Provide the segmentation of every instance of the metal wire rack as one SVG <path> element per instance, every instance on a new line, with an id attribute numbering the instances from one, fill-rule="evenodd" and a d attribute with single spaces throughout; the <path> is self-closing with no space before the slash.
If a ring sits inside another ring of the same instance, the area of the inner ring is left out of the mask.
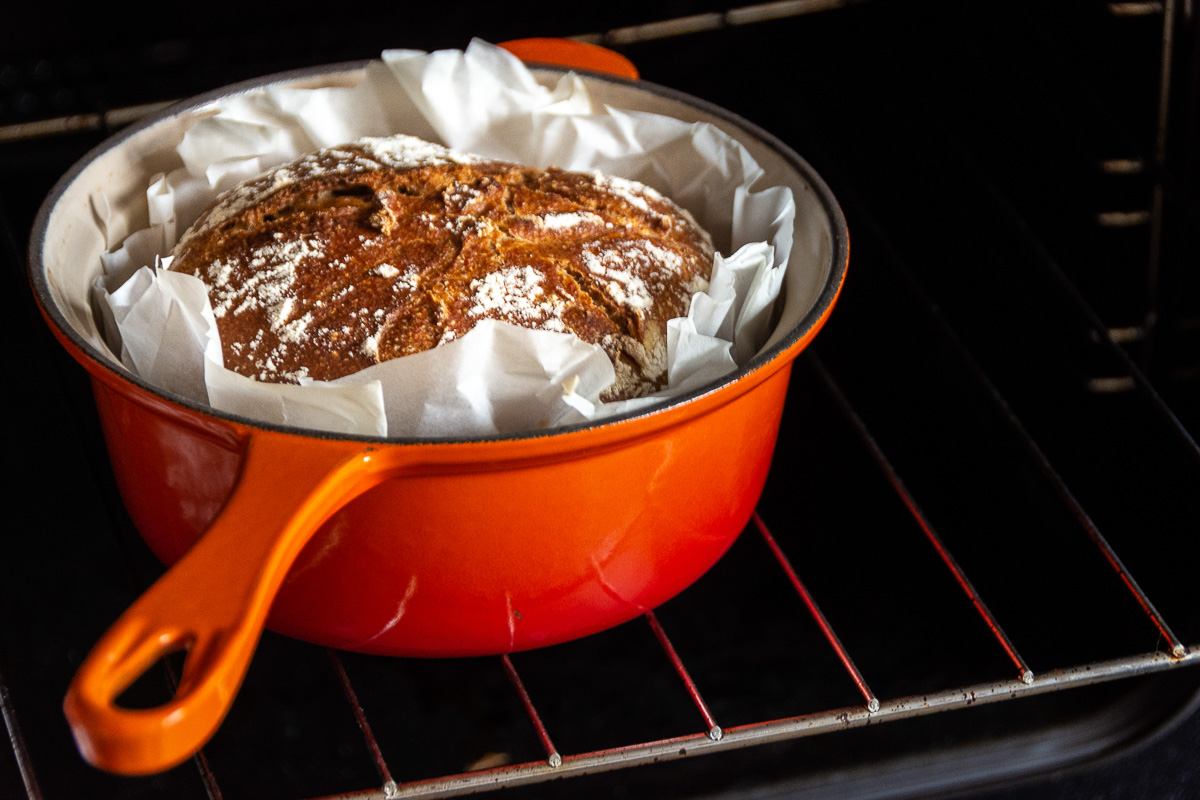
<path id="1" fill-rule="evenodd" d="M 1119 581 L 1128 592 L 1128 600 L 1143 612 L 1146 624 L 1157 631 L 1164 645 L 1158 650 L 1103 661 L 1054 668 L 1035 675 L 922 512 L 918 504 L 820 361 L 812 357 L 809 364 L 855 429 L 861 443 L 879 467 L 994 640 L 995 646 L 1011 663 L 1012 678 L 947 688 L 918 695 L 880 699 L 871 688 L 764 520 L 756 514 L 748 534 L 761 536 L 779 569 L 784 574 L 862 698 L 862 704 L 721 728 L 654 611 L 643 617 L 695 708 L 696 731 L 689 735 L 584 753 L 560 754 L 510 656 L 500 657 L 504 670 L 544 750 L 544 760 L 507 765 L 399 784 L 392 776 L 351 681 L 336 651 L 328 652 L 373 759 L 382 787 L 344 795 L 348 797 L 431 797 L 459 795 L 692 756 L 813 735 L 1043 693 L 1192 665 L 1200 661 L 1200 647 L 1181 643 L 1111 547 L 1053 472 L 1052 467 L 1039 456 L 1043 470 L 1067 503 L 1089 539 L 1112 568 L 1114 581 Z M 1024 445 L 1036 452 L 1037 444 L 1027 438 Z"/>
<path id="2" fill-rule="evenodd" d="M 1008 677 L 943 687 L 918 694 L 880 697 L 870 686 L 871 675 L 857 668 L 853 653 L 821 610 L 821 594 L 809 590 L 786 552 L 789 542 L 779 539 L 763 517 L 756 514 L 746 536 L 760 539 L 774 567 L 803 604 L 791 613 L 807 613 L 842 669 L 841 681 L 853 685 L 860 702 L 801 714 L 728 725 L 715 715 L 664 625 L 654 611 L 643 618 L 692 706 L 693 733 L 583 752 L 561 753 L 514 661 L 521 655 L 498 657 L 506 678 L 542 750 L 542 758 L 413 780 L 397 780 L 373 731 L 372 719 L 389 709 L 367 711 L 341 653 L 325 651 L 333 667 L 332 677 L 346 699 L 362 738 L 362 746 L 378 774 L 378 785 L 338 794 L 353 798 L 442 797 L 515 787 L 745 748 L 959 709 L 1184 667 L 1200 661 L 1200 648 L 1181 641 L 1065 486 L 997 393 L 992 396 L 1025 448 L 1034 454 L 1043 475 L 1077 521 L 1081 534 L 1111 569 L 1110 581 L 1123 587 L 1125 599 L 1161 644 L 1154 650 L 1105 660 L 1054 667 L 1035 673 L 924 512 L 916 498 L 818 356 L 806 356 L 801 368 L 811 373 L 855 435 L 859 447 L 874 464 L 961 594 L 961 603 L 971 608 L 979 628 L 986 631 L 997 661 L 1007 662 Z M 0 696 L 13 748 L 31 797 L 42 797 L 32 763 L 6 690 Z M 203 753 L 195 758 L 196 769 L 210 797 L 223 797 L 221 781 Z M 905 547 L 919 546 L 913 539 Z"/>
<path id="3" fill-rule="evenodd" d="M 813 618 L 865 701 L 860 705 L 721 729 L 653 611 L 644 617 L 695 706 L 699 730 L 692 735 L 607 750 L 563 756 L 558 752 L 509 656 L 500 656 L 505 670 L 545 751 L 545 761 L 510 765 L 401 784 L 394 781 L 351 682 L 335 651 L 328 651 L 382 781 L 382 787 L 344 796 L 368 798 L 430 797 L 453 796 L 689 756 L 699 756 L 718 749 L 730 749 L 825 733 L 851 727 L 898 719 L 1106 681 L 1193 664 L 1200 660 L 1200 648 L 1181 644 L 1096 530 L 1088 531 L 1136 602 L 1166 639 L 1168 652 L 1150 652 L 1107 661 L 1053 669 L 1035 677 L 956 563 L 921 516 L 921 512 L 864 428 L 859 431 L 887 473 L 888 477 L 1008 658 L 1013 662 L 1016 678 L 945 689 L 938 692 L 879 701 L 760 516 L 754 515 L 753 524 Z"/>

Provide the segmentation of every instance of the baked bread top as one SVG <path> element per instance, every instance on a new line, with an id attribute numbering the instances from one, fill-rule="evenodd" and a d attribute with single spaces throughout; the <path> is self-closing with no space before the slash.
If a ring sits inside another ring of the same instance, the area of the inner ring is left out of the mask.
<path id="1" fill-rule="evenodd" d="M 612 400 L 644 395 L 666 385 L 666 320 L 686 315 L 692 294 L 707 288 L 713 257 L 711 238 L 688 214 L 658 192 L 639 183 L 594 173 L 532 168 L 460 153 L 408 136 L 364 139 L 318 152 L 272 170 L 222 195 L 180 239 L 169 268 L 194 275 L 206 282 L 228 368 L 261 381 L 332 380 L 386 360 L 430 349 L 462 336 L 483 318 L 497 319 L 531 328 L 568 332 L 603 348 L 613 362 L 618 380 L 601 398 Z"/>

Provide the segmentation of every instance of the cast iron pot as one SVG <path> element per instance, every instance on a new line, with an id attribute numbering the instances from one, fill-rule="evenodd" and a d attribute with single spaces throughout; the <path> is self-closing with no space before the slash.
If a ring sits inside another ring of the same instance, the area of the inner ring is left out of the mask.
<path id="1" fill-rule="evenodd" d="M 44 316 L 59 341 L 89 373 L 116 480 L 131 518 L 147 544 L 171 568 L 103 636 L 78 671 L 63 705 L 81 752 L 92 764 L 124 775 L 160 771 L 187 759 L 213 734 L 233 700 L 264 625 L 283 634 L 337 648 L 403 656 L 458 656 L 506 653 L 561 642 L 612 627 L 662 603 L 696 580 L 727 550 L 749 520 L 768 473 L 792 362 L 827 320 L 842 284 L 849 251 L 844 219 L 829 189 L 807 163 L 775 138 L 725 110 L 653 84 L 589 72 L 582 75 L 594 97 L 612 105 L 716 124 L 744 144 L 774 183 L 790 185 L 798 202 L 793 251 L 776 331 L 762 351 L 735 373 L 682 397 L 621 418 L 545 432 L 493 438 L 421 440 L 351 436 L 263 424 L 175 397 L 130 374 L 96 342 L 86 295 L 105 243 L 92 222 L 94 193 L 101 189 L 112 203 L 143 206 L 148 176 L 171 168 L 174 153 L 161 145 L 212 99 L 269 85 L 344 85 L 362 74 L 364 63 L 282 74 L 196 98 L 125 130 L 90 153 L 54 187 L 36 221 L 29 257 L 32 285 Z M 116 704 L 121 692 L 165 654 L 188 650 L 176 696 L 159 709 L 127 709 Z M 556 80 L 562 71 L 537 66 L 539 79 Z"/>

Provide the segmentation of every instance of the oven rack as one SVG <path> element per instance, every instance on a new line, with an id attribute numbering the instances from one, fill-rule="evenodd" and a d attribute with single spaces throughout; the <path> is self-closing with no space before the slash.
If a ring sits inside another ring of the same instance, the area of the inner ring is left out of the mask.
<path id="1" fill-rule="evenodd" d="M 1008 680 L 981 683 L 881 701 L 876 697 L 760 516 L 755 514 L 751 526 L 761 535 L 823 633 L 864 700 L 863 704 L 721 729 L 653 611 L 643 616 L 694 704 L 701 729 L 690 735 L 593 752 L 565 755 L 558 752 L 509 655 L 499 657 L 546 752 L 546 759 L 399 784 L 392 776 L 350 680 L 335 651 L 328 650 L 383 785 L 338 797 L 369 799 L 451 797 L 646 764 L 840 731 L 850 728 L 1018 698 L 1193 665 L 1200 662 L 1200 646 L 1180 643 L 1097 531 L 1090 532 L 1131 594 L 1169 645 L 1166 652 L 1157 651 L 1083 665 L 1053 669 L 1037 675 L 1030 670 L 953 559 L 922 519 L 922 528 L 1013 665 L 1018 676 Z M 921 513 L 879 451 L 874 452 L 908 508 L 919 519 Z M 865 429 L 859 430 L 873 451 L 875 446 Z M 202 767 L 209 781 L 212 773 Z"/>
<path id="2" fill-rule="evenodd" d="M 756 513 L 743 536 L 760 540 L 842 667 L 842 681 L 854 687 L 860 702 L 803 714 L 725 726 L 712 711 L 658 614 L 653 611 L 627 626 L 647 625 L 693 706 L 695 730 L 688 734 L 587 752 L 559 752 L 554 743 L 555 733 L 544 721 L 514 662 L 521 654 L 498 659 L 544 752 L 540 759 L 409 781 L 394 778 L 395 753 L 386 757 L 372 730 L 382 712 L 366 710 L 344 661 L 355 656 L 323 650 L 333 667 L 332 673 L 361 734 L 361 744 L 378 774 L 380 785 L 336 793 L 339 798 L 451 797 L 497 789 L 512 789 L 620 769 L 703 756 L 924 716 L 1182 668 L 1200 662 L 1200 647 L 1180 641 L 1082 509 L 1071 509 L 1087 539 L 1111 568 L 1111 581 L 1121 584 L 1129 602 L 1162 644 L 1153 651 L 1034 672 L 940 537 L 818 354 L 802 355 L 798 369 L 811 374 L 853 430 L 859 445 L 874 463 L 961 592 L 960 599 L 991 640 L 997 661 L 1007 662 L 1007 677 L 948 687 L 906 696 L 878 696 L 855 664 L 853 648 L 847 648 L 822 611 L 820 595 L 810 591 L 786 553 L 787 539 L 779 540 L 764 517 Z M 43 798 L 35 769 L 36 755 L 27 748 L 8 690 L 0 678 L 0 697 L 11 744 L 30 798 Z M 993 401 L 1028 450 L 1038 455 L 1044 476 L 1069 505 L 1076 503 L 999 395 L 992 391 Z M 192 761 L 208 797 L 224 797 L 223 783 L 203 752 Z M 1176 434 L 1190 449 L 1195 447 L 1180 426 Z M 163 664 L 168 685 L 174 683 L 172 665 Z M 1147 388 L 1148 399 L 1160 402 Z"/>
<path id="3" fill-rule="evenodd" d="M 344 689 L 377 765 L 384 786 L 352 797 L 433 797 L 458 795 L 638 765 L 844 730 L 850 728 L 1029 696 L 1196 664 L 1200 659 L 1200 645 L 1186 645 L 1178 639 L 1101 534 L 1090 521 L 1042 455 L 1037 454 L 1044 471 L 1114 571 L 1114 579 L 1121 582 L 1164 644 L 1160 650 L 1105 661 L 1053 669 L 1035 675 L 926 519 L 916 501 L 818 357 L 804 356 L 852 425 L 862 442 L 959 586 L 1004 655 L 1010 660 L 1014 677 L 880 701 L 871 688 L 761 516 L 755 513 L 748 533 L 760 535 L 845 670 L 863 700 L 862 704 L 722 729 L 652 610 L 644 617 L 696 708 L 698 729 L 693 735 L 565 756 L 557 751 L 509 656 L 502 656 L 504 667 L 546 752 L 545 760 L 401 784 L 394 781 L 343 667 L 338 666 Z M 1037 452 L 1037 445 L 1004 408 L 1010 423 L 1030 450 Z M 1180 425 L 1175 433 L 1194 451 L 1196 445 Z"/>

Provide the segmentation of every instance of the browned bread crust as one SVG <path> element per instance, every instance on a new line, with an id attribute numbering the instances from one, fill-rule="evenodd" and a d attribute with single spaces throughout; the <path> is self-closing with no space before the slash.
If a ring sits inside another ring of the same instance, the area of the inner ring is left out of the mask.
<path id="1" fill-rule="evenodd" d="M 686 212 L 654 190 L 634 182 L 588 173 L 527 167 L 460 154 L 412 137 L 399 136 L 332 147 L 275 169 L 225 194 L 199 218 L 177 245 L 170 268 L 204 279 L 214 311 L 227 368 L 262 381 L 332 380 L 388 359 L 423 351 L 462 336 L 483 318 L 497 319 L 531 328 L 570 332 L 603 348 L 613 361 L 618 381 L 603 397 L 608 400 L 642 395 L 666 385 L 666 320 L 686 314 L 692 293 L 706 289 L 713 258 L 711 239 Z"/>

